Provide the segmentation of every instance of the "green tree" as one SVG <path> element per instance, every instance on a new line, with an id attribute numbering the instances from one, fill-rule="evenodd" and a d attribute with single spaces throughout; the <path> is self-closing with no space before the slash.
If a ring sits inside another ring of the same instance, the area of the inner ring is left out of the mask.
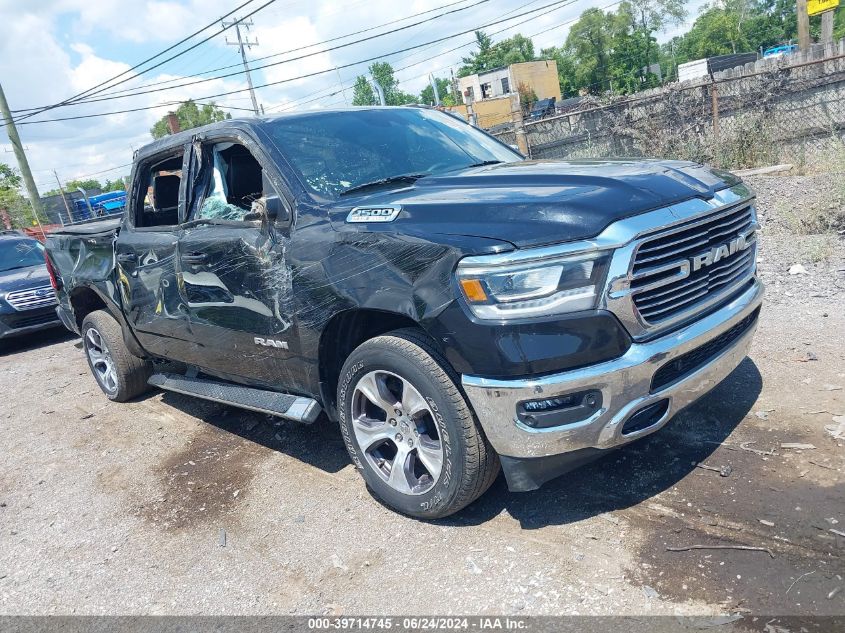
<path id="1" fill-rule="evenodd" d="M 87 191 L 89 190 L 96 189 L 103 190 L 103 185 L 96 179 L 75 180 L 75 179 L 65 182 L 65 191 L 74 191 L 81 188 Z"/>
<path id="2" fill-rule="evenodd" d="M 565 49 L 571 54 L 574 74 L 574 85 L 578 88 L 584 88 L 591 92 L 600 92 L 610 87 L 607 72 L 609 61 L 609 53 L 611 43 L 609 17 L 599 8 L 590 8 L 582 13 L 577 21 L 571 27 L 566 40 Z"/>
<path id="3" fill-rule="evenodd" d="M 7 223 L 13 228 L 22 228 L 32 226 L 34 217 L 32 208 L 27 199 L 22 196 L 18 190 L 23 180 L 17 170 L 3 163 L 0 163 L 0 228 L 4 228 Z"/>
<path id="4" fill-rule="evenodd" d="M 456 105 L 452 92 L 451 84 L 449 80 L 444 78 L 435 78 L 435 80 L 442 105 L 449 106 Z M 433 105 L 435 102 L 434 90 L 429 83 L 421 92 L 419 102 L 426 105 Z"/>
<path id="5" fill-rule="evenodd" d="M 4 163 L 0 163 L 0 191 L 18 190 L 22 182 L 22 177 L 18 174 L 17 170 Z"/>
<path id="6" fill-rule="evenodd" d="M 108 192 L 126 190 L 126 186 L 124 178 L 118 178 L 113 181 L 109 180 L 103 185 L 102 190 L 104 192 Z"/>
<path id="7" fill-rule="evenodd" d="M 356 78 L 353 87 L 353 93 L 352 104 L 356 106 L 363 106 L 378 105 L 378 99 L 366 76 L 361 75 Z"/>
<path id="8" fill-rule="evenodd" d="M 181 129 L 185 130 L 232 118 L 230 114 L 225 112 L 213 103 L 205 104 L 200 107 L 194 101 L 189 99 L 179 105 L 175 112 Z M 167 124 L 167 117 L 165 114 L 149 131 L 155 140 L 170 134 Z"/>
<path id="9" fill-rule="evenodd" d="M 794 0 L 722 0 L 721 2 L 704 5 L 699 15 L 688 32 L 663 46 L 662 53 L 665 59 L 670 59 L 673 65 L 717 55 L 744 52 L 754 52 L 794 40 L 797 36 L 797 20 Z"/>
<path id="10" fill-rule="evenodd" d="M 640 67 L 644 68 L 657 60 L 657 48 L 654 34 L 668 26 L 681 24 L 687 18 L 686 0 L 628 0 L 626 4 L 630 4 L 630 13 L 634 23 L 634 31 L 639 31 L 642 44 L 643 53 L 640 59 Z"/>
<path id="11" fill-rule="evenodd" d="M 518 33 L 510 38 L 494 43 L 490 37 L 482 31 L 475 32 L 478 49 L 462 59 L 463 65 L 457 73 L 461 77 L 483 72 L 517 63 L 531 61 L 535 59 L 533 40 Z"/>
<path id="12" fill-rule="evenodd" d="M 518 92 L 520 101 L 520 105 L 524 114 L 528 114 L 533 106 L 538 100 L 538 98 L 534 90 L 525 84 L 521 82 L 518 87 Z"/>
<path id="13" fill-rule="evenodd" d="M 402 91 L 399 87 L 399 83 L 394 74 L 394 70 L 388 62 L 375 62 L 369 66 L 370 75 L 379 83 L 384 93 L 386 105 L 402 105 L 419 102 L 419 97 Z M 376 105 L 380 102 L 375 92 L 364 75 L 360 75 L 356 78 L 353 88 L 353 105 L 359 106 Z"/>

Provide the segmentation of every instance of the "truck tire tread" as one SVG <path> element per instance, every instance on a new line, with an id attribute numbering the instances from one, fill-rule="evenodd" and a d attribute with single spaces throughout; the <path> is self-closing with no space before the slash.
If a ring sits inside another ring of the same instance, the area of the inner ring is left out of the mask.
<path id="1" fill-rule="evenodd" d="M 487 440 L 461 390 L 459 377 L 446 360 L 424 333 L 412 328 L 402 328 L 371 339 L 362 344 L 358 349 L 374 345 L 391 347 L 404 356 L 412 359 L 433 378 L 439 387 L 442 395 L 449 400 L 458 415 L 454 421 L 460 430 L 465 448 L 463 476 L 455 496 L 447 505 L 429 517 L 422 517 L 418 512 L 413 515 L 422 518 L 439 518 L 459 511 L 480 497 L 493 483 L 497 477 L 500 469 L 498 456 Z"/>
<path id="2" fill-rule="evenodd" d="M 124 402 L 144 393 L 150 389 L 147 381 L 152 373 L 152 367 L 150 363 L 132 354 L 124 343 L 122 330 L 118 322 L 107 312 L 103 310 L 97 310 L 90 313 L 84 318 L 82 326 L 83 338 L 89 324 L 95 327 L 102 337 L 106 339 L 110 354 L 114 362 L 118 378 L 118 390 L 114 395 L 106 394 L 109 399 L 118 402 Z"/>

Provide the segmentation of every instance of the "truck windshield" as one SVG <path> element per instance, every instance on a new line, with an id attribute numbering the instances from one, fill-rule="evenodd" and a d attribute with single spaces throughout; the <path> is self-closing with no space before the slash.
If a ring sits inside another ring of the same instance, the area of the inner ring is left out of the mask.
<path id="1" fill-rule="evenodd" d="M 42 244 L 36 240 L 32 239 L 22 239 L 20 240 L 0 241 L 0 272 L 21 268 L 44 264 L 44 248 Z"/>
<path id="2" fill-rule="evenodd" d="M 476 129 L 444 113 L 418 108 L 386 108 L 317 113 L 279 119 L 269 122 L 266 129 L 307 186 L 316 193 L 335 198 L 345 191 L 403 174 L 438 174 L 476 165 L 523 160 L 520 155 Z"/>

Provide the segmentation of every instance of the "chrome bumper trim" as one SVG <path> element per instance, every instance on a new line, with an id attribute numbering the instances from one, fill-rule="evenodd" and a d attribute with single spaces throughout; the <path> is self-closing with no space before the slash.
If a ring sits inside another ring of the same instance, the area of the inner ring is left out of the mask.
<path id="1" fill-rule="evenodd" d="M 706 343 L 731 328 L 760 306 L 764 290 L 756 278 L 749 289 L 716 311 L 685 327 L 659 338 L 641 343 L 634 343 L 624 355 L 614 360 L 554 375 L 517 380 L 500 380 L 466 375 L 462 376 L 463 387 L 488 439 L 498 453 L 513 457 L 539 457 L 559 454 L 588 447 L 609 448 L 627 443 L 658 430 L 679 410 L 704 395 L 735 369 L 746 356 L 756 329 L 756 323 L 708 363 L 683 379 L 651 394 L 651 382 L 655 372 L 669 361 Z M 549 398 L 585 389 L 596 389 L 602 392 L 602 407 L 591 417 L 578 423 L 547 429 L 531 429 L 516 419 L 516 406 L 526 400 Z M 625 421 L 638 410 L 661 399 L 669 399 L 669 407 L 663 417 L 649 428 L 622 436 L 621 431 Z"/>

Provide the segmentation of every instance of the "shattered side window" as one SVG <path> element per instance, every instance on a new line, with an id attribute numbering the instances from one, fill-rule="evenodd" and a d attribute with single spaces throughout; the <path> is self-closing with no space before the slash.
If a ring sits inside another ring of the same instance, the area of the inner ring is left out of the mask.
<path id="1" fill-rule="evenodd" d="M 179 220 L 179 211 L 180 201 L 179 197 L 182 175 L 182 154 L 175 156 L 145 168 L 141 176 L 142 180 L 146 185 L 140 192 L 141 198 L 134 224 L 138 227 L 167 227 L 177 225 Z"/>
<path id="2" fill-rule="evenodd" d="M 196 219 L 214 219 L 234 221 L 243 221 L 252 208 L 252 203 L 263 197 L 262 169 L 259 164 L 244 146 L 232 143 L 220 143 L 210 147 L 212 168 L 203 202 L 196 215 Z"/>

